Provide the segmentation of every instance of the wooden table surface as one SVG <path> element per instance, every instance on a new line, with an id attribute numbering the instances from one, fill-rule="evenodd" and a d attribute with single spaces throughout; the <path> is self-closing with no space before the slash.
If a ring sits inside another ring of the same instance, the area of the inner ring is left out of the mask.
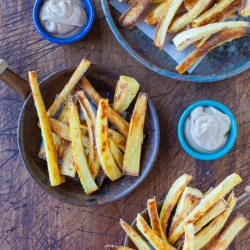
<path id="1" fill-rule="evenodd" d="M 111 204 L 100 207 L 79 207 L 64 203 L 50 196 L 41 189 L 31 177 L 23 165 L 19 155 L 17 142 L 18 118 L 24 101 L 12 90 L 7 87 L 4 83 L 0 82 L 0 248 L 5 250 L 12 249 L 74 249 L 99 250 L 109 243 L 122 245 L 126 235 L 119 226 L 119 219 L 122 218 L 130 224 L 138 213 L 145 208 L 147 199 L 156 196 L 158 200 L 163 200 L 168 189 L 176 178 L 185 172 L 194 176 L 191 185 L 205 191 L 210 187 L 216 185 L 228 175 L 234 172 L 239 173 L 244 182 L 235 188 L 236 195 L 241 193 L 246 185 L 249 185 L 250 143 L 250 87 L 249 82 L 250 70 L 231 79 L 213 83 L 201 84 L 182 82 L 160 76 L 141 65 L 128 54 L 116 40 L 108 26 L 103 13 L 100 0 L 93 0 L 96 12 L 95 21 L 90 33 L 83 40 L 71 45 L 62 45 L 53 44 L 43 39 L 35 29 L 32 18 L 34 0 L 1 0 L 0 7 L 0 58 L 4 58 L 8 63 L 10 68 L 27 80 L 27 70 L 36 70 L 39 78 L 43 79 L 54 71 L 77 64 L 85 57 L 93 63 L 100 63 L 118 69 L 126 75 L 133 76 L 148 93 L 155 106 L 159 119 L 161 134 L 160 148 L 157 160 L 150 174 L 139 187 L 128 196 Z M 237 119 L 238 127 L 238 138 L 234 147 L 226 156 L 219 160 L 208 162 L 196 160 L 185 153 L 178 141 L 176 129 L 179 117 L 186 108 L 194 102 L 203 99 L 213 99 L 221 102 L 231 109 Z M 250 250 L 250 226 L 247 226 L 231 245 L 229 249 Z M 238 210 L 250 220 L 249 203 Z"/>

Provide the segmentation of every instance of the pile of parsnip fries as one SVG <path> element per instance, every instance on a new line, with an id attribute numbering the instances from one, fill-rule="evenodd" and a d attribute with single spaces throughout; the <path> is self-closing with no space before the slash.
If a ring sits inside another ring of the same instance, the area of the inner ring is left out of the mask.
<path id="1" fill-rule="evenodd" d="M 144 122 L 146 113 L 148 97 L 146 93 L 139 92 L 130 122 L 130 124 L 120 116 L 128 108 L 135 97 L 140 87 L 137 81 L 131 77 L 121 76 L 117 83 L 112 106 L 110 106 L 107 99 L 103 98 L 92 86 L 84 74 L 90 66 L 90 62 L 83 59 L 70 79 L 48 110 L 46 111 L 39 88 L 36 75 L 34 71 L 28 73 L 33 96 L 39 119 L 39 126 L 42 132 L 43 143 L 39 153 L 39 157 L 47 161 L 50 182 L 52 186 L 56 186 L 66 181 L 65 176 L 76 177 L 76 172 L 87 195 L 99 189 L 106 175 L 112 182 L 124 175 L 128 175 L 139 176 L 141 151 L 142 146 Z M 62 160 L 61 164 L 57 163 L 60 157 Z M 108 120 L 113 125 L 110 129 Z M 82 119 L 81 112 L 83 113 L 85 119 Z M 117 130 L 113 129 L 114 126 Z"/>
<path id="2" fill-rule="evenodd" d="M 175 36 L 172 40 L 175 45 L 177 50 L 179 53 L 184 49 L 191 44 L 195 45 L 196 49 L 183 60 L 175 69 L 181 74 L 185 72 L 201 57 L 214 48 L 224 43 L 244 36 L 248 34 L 249 22 L 241 21 L 235 21 L 223 22 L 226 20 L 232 18 L 237 17 L 239 12 L 241 16 L 248 17 L 250 14 L 250 0 L 127 0 L 127 3 L 132 5 L 126 12 L 122 14 L 119 20 L 120 24 L 129 29 L 133 27 L 139 19 L 151 4 L 161 3 L 152 12 L 148 14 L 144 20 L 150 27 L 156 27 L 154 39 L 153 43 L 156 48 L 162 49 L 166 38 L 166 34 L 175 34 Z M 183 4 L 187 12 L 182 13 L 178 13 L 179 9 Z"/>
<path id="3" fill-rule="evenodd" d="M 191 250 L 207 249 L 212 250 L 226 250 L 240 230 L 248 224 L 248 220 L 243 215 L 239 214 L 225 225 L 227 220 L 236 204 L 236 198 L 233 191 L 232 191 L 226 201 L 223 197 L 229 193 L 234 187 L 242 181 L 239 175 L 234 173 L 229 176 L 214 188 L 209 189 L 206 193 L 202 194 L 200 190 L 186 186 L 191 182 L 192 176 L 185 174 L 179 177 L 173 184 L 167 194 L 159 214 L 157 210 L 156 198 L 149 199 L 147 203 L 148 214 L 150 219 L 151 228 L 140 214 L 137 214 L 136 223 L 137 228 L 143 237 L 124 221 L 120 221 L 121 226 L 139 250 L 149 250 L 151 249 L 147 243 L 148 242 L 157 250 L 172 250 L 176 249 Z M 107 245 L 109 246 L 104 247 L 108 250 L 115 250 L 130 249 L 132 248 Z"/>

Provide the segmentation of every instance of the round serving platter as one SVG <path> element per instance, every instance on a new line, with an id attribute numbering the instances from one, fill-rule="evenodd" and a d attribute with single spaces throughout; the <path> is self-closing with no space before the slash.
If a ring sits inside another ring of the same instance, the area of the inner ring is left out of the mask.
<path id="1" fill-rule="evenodd" d="M 250 67 L 250 39 L 249 35 L 217 47 L 207 54 L 191 74 L 186 73 L 181 76 L 175 69 L 177 63 L 164 51 L 159 50 L 154 47 L 150 38 L 138 28 L 134 27 L 129 30 L 121 26 L 118 21 L 120 14 L 118 11 L 109 4 L 109 0 L 101 0 L 104 13 L 109 26 L 119 42 L 129 54 L 146 67 L 162 75 L 183 81 L 188 81 L 201 83 L 204 82 L 211 82 L 226 79 L 241 73 Z M 240 16 L 237 20 L 247 20 L 241 17 Z"/>

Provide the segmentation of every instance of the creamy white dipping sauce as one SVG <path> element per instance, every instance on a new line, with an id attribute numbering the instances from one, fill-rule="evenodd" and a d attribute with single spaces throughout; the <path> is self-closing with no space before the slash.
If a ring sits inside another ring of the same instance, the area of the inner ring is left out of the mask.
<path id="1" fill-rule="evenodd" d="M 201 106 L 194 109 L 187 118 L 184 124 L 184 136 L 187 143 L 193 149 L 198 152 L 205 153 L 209 153 L 217 151 L 223 147 L 226 143 L 228 139 L 228 133 L 231 127 L 231 121 L 228 115 L 221 112 L 213 107 L 201 107 Z"/>
<path id="2" fill-rule="evenodd" d="M 40 22 L 44 30 L 53 36 L 57 38 L 68 38 L 72 37 L 80 32 L 87 21 L 87 17 L 86 13 L 84 9 L 83 2 L 80 0 L 47 0 L 43 5 L 40 10 Z"/>

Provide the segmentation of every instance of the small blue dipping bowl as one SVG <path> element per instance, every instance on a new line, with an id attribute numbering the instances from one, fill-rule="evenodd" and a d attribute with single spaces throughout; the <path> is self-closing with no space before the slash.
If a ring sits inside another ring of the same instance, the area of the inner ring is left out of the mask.
<path id="1" fill-rule="evenodd" d="M 180 143 L 185 151 L 191 156 L 200 160 L 214 160 L 220 158 L 229 152 L 233 146 L 236 140 L 238 132 L 237 127 L 236 119 L 232 113 L 227 107 L 220 103 L 212 100 L 203 100 L 193 104 L 186 109 L 180 118 L 178 125 L 178 136 Z M 198 106 L 209 107 L 207 106 L 212 106 L 230 117 L 231 121 L 231 127 L 229 132 L 228 139 L 224 147 L 215 152 L 209 153 L 203 153 L 197 152 L 190 147 L 186 142 L 184 135 L 184 124 L 191 111 Z"/>
<path id="2" fill-rule="evenodd" d="M 87 22 L 83 28 L 79 33 L 72 37 L 63 39 L 61 38 L 56 38 L 46 32 L 42 27 L 40 23 L 39 16 L 39 12 L 41 7 L 44 2 L 44 0 L 37 0 L 35 3 L 33 11 L 33 18 L 35 25 L 36 28 L 43 38 L 47 39 L 51 42 L 59 44 L 68 44 L 73 43 L 83 38 L 89 31 L 92 26 L 94 19 L 94 8 L 92 3 L 91 0 L 82 0 L 83 3 L 85 7 L 85 9 L 87 16 Z"/>

